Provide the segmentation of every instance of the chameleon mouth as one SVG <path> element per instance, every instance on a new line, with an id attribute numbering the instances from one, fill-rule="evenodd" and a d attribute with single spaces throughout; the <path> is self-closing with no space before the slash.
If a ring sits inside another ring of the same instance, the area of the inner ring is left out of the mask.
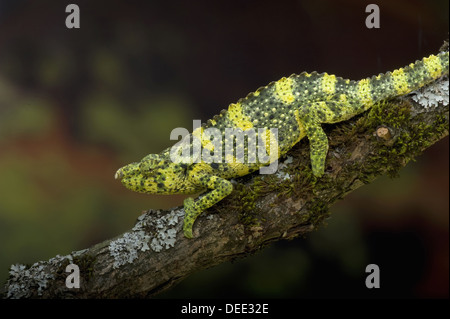
<path id="1" fill-rule="evenodd" d="M 135 176 L 140 173 L 139 164 L 140 163 L 132 163 L 118 169 L 115 174 L 115 179 L 118 180 L 122 180 L 122 181 L 126 178 L 128 178 L 132 176 Z"/>
<path id="2" fill-rule="evenodd" d="M 117 170 L 115 174 L 115 179 L 117 180 L 121 180 L 123 176 L 123 172 L 121 168 Z"/>

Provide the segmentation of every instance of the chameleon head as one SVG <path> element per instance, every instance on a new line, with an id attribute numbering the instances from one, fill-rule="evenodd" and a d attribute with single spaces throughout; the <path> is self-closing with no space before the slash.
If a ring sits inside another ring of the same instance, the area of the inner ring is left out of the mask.
<path id="1" fill-rule="evenodd" d="M 150 154 L 144 158 L 139 162 L 135 162 L 127 165 L 117 170 L 115 174 L 115 179 L 120 180 L 125 187 L 131 190 L 142 193 L 163 194 L 186 193 L 191 193 L 190 189 L 186 189 L 186 184 L 184 181 L 186 177 L 186 171 L 187 165 L 173 163 L 168 159 L 157 154 Z M 184 185 L 185 189 L 179 189 Z"/>

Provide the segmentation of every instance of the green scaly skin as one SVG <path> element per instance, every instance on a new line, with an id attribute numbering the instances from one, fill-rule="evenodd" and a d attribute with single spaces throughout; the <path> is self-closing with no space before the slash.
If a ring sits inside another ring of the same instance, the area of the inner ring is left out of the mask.
<path id="1" fill-rule="evenodd" d="M 238 128 L 244 131 L 261 128 L 278 128 L 277 153 L 275 157 L 271 157 L 271 161 L 285 154 L 301 139 L 305 136 L 309 138 L 312 173 L 319 178 L 324 172 L 325 162 L 328 150 L 328 139 L 321 126 L 322 123 L 334 123 L 344 121 L 368 109 L 377 102 L 407 94 L 447 74 L 449 69 L 449 51 L 424 58 L 401 69 L 358 81 L 348 80 L 325 73 L 303 73 L 278 80 L 260 88 L 246 97 L 231 105 L 200 128 L 191 133 L 189 137 L 192 142 L 192 135 L 200 138 L 202 152 L 216 151 L 211 147 L 209 138 L 201 135 L 206 128 L 218 128 L 222 134 L 221 147 L 223 156 L 226 143 L 233 140 L 233 136 L 225 134 L 225 128 Z M 170 147 L 159 154 L 151 154 L 145 157 L 139 162 L 132 163 L 121 168 L 116 172 L 116 179 L 120 179 L 124 186 L 131 190 L 142 193 L 165 194 L 192 194 L 207 190 L 204 196 L 197 200 L 188 197 L 184 202 L 185 213 L 183 230 L 186 237 L 191 238 L 193 225 L 199 214 L 223 199 L 233 191 L 233 187 L 229 179 L 245 175 L 257 170 L 268 163 L 262 163 L 257 160 L 253 163 L 248 163 L 248 144 L 244 141 L 245 161 L 241 163 L 224 160 L 218 163 L 196 162 L 175 163 L 170 159 Z"/>

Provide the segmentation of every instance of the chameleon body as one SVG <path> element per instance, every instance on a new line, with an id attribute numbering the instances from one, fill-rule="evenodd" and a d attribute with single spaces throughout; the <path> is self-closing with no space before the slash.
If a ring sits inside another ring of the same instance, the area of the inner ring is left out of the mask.
<path id="1" fill-rule="evenodd" d="M 193 131 L 190 136 L 200 136 L 205 128 L 218 128 L 222 134 L 222 144 L 232 137 L 225 134 L 225 128 L 238 128 L 244 131 L 257 128 L 278 128 L 277 150 L 276 158 L 285 154 L 306 135 L 309 140 L 311 165 L 313 174 L 319 178 L 324 172 L 325 162 L 328 150 L 328 139 L 321 127 L 321 123 L 334 123 L 344 121 L 367 110 L 377 102 L 407 94 L 449 73 L 449 51 L 431 55 L 402 68 L 358 81 L 348 80 L 325 73 L 308 73 L 294 74 L 262 87 L 235 103 L 229 105 L 228 110 L 223 111 L 210 120 L 202 127 Z M 234 188 L 229 179 L 248 174 L 267 164 L 258 162 L 250 163 L 246 161 L 242 163 L 222 160 L 218 163 L 208 163 L 204 161 L 176 163 L 170 159 L 170 147 L 159 154 L 151 154 L 145 157 L 139 162 L 132 163 L 121 168 L 116 172 L 116 179 L 120 179 L 124 186 L 131 190 L 143 193 L 166 194 L 192 194 L 207 190 L 203 196 L 195 201 L 188 197 L 184 202 L 185 213 L 183 230 L 186 237 L 191 238 L 193 225 L 198 215 L 230 194 Z M 210 144 L 201 139 L 202 151 L 212 151 Z M 246 152 L 248 144 L 244 143 Z"/>

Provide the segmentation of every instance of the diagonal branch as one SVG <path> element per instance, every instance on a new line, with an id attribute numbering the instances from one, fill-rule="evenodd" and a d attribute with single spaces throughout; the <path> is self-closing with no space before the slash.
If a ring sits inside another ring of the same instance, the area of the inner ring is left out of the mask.
<path id="1" fill-rule="evenodd" d="M 47 261 L 40 261 L 28 268 L 22 265 L 12 265 L 9 278 L 3 289 L 4 298 L 98 298 L 151 297 L 175 284 L 192 273 L 253 252 L 273 241 L 292 238 L 309 233 L 329 216 L 328 209 L 336 201 L 361 186 L 384 174 L 395 176 L 398 170 L 432 144 L 448 135 L 449 129 L 448 78 L 443 78 L 413 94 L 397 99 L 381 103 L 362 115 L 345 122 L 324 127 L 329 138 L 330 147 L 327 159 L 327 168 L 323 177 L 316 179 L 311 172 L 309 160 L 309 145 L 306 138 L 296 145 L 286 157 L 280 160 L 278 172 L 271 175 L 252 174 L 236 180 L 233 193 L 200 217 L 194 226 L 194 239 L 183 238 L 182 225 L 183 209 L 179 207 L 172 210 L 162 211 L 150 210 L 141 215 L 133 229 L 115 238 L 67 256 L 57 256 Z M 76 264 L 80 271 L 80 288 L 66 288 L 66 265 Z"/>

